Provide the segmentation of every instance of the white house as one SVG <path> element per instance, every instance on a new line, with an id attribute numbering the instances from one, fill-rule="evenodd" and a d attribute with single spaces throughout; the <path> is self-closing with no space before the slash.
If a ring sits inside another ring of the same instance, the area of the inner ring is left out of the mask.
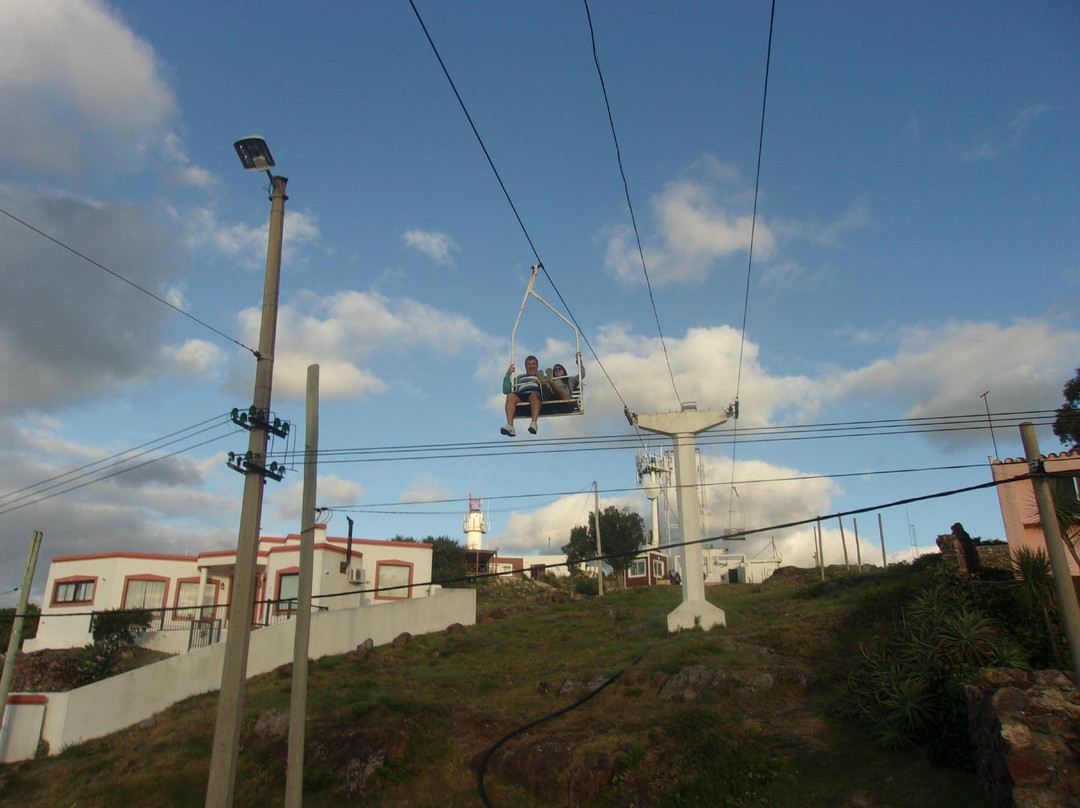
<path id="1" fill-rule="evenodd" d="M 140 642 L 150 648 L 177 653 L 220 640 L 228 625 L 236 550 L 208 551 L 194 556 L 118 552 L 53 558 L 50 566 L 37 636 L 24 642 L 23 651 L 79 647 L 91 642 L 92 613 L 121 608 L 150 610 L 154 622 Z M 429 596 L 435 588 L 430 584 L 432 568 L 431 544 L 327 537 L 325 524 L 315 526 L 312 602 L 314 610 L 337 610 Z M 283 538 L 261 537 L 258 549 L 255 626 L 271 625 L 295 615 L 299 576 L 300 535 L 291 534 Z"/>

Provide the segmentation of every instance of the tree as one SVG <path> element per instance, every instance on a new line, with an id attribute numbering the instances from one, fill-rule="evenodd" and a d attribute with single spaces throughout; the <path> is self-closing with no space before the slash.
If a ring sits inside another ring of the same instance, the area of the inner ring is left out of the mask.
<path id="1" fill-rule="evenodd" d="M 600 512 L 601 549 L 606 563 L 617 576 L 628 569 L 635 554 L 646 543 L 643 517 L 627 508 L 620 509 L 610 506 Z M 590 512 L 587 525 L 574 527 L 571 532 L 570 541 L 562 549 L 566 556 L 572 572 L 582 560 L 596 557 L 596 534 L 594 512 Z"/>
<path id="2" fill-rule="evenodd" d="M 1080 368 L 1077 368 L 1075 376 L 1063 386 L 1063 395 L 1066 402 L 1057 410 L 1052 428 L 1054 433 L 1065 446 L 1070 449 L 1080 449 Z"/>

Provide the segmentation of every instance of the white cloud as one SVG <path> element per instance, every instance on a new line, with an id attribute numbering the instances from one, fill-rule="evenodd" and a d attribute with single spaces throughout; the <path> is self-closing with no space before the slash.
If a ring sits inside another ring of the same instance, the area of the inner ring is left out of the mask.
<path id="1" fill-rule="evenodd" d="M 714 187 L 699 181 L 680 179 L 668 183 L 652 201 L 657 230 L 655 237 L 644 239 L 645 262 L 651 282 L 657 285 L 669 283 L 697 283 L 704 280 L 717 262 L 734 254 L 748 252 L 751 238 L 751 215 L 732 212 L 732 201 L 718 202 Z M 623 226 L 609 229 L 605 263 L 610 273 L 623 284 L 634 285 L 645 282 L 632 230 Z M 775 253 L 775 242 L 769 227 L 760 220 L 754 234 L 756 255 L 764 261 Z"/>
<path id="2" fill-rule="evenodd" d="M 174 95 L 161 78 L 152 47 L 134 33 L 102 3 L 91 0 L 41 0 L 27 4 L 18 0 L 0 0 L 0 107 L 9 110 L 19 108 L 19 114 L 0 116 L 0 158 L 13 164 L 24 163 L 46 171 L 71 171 L 82 167 L 87 149 L 112 155 L 115 168 L 141 151 L 152 135 L 176 110 Z"/>
<path id="3" fill-rule="evenodd" d="M 1008 326 L 995 323 L 950 323 L 937 328 L 910 327 L 900 331 L 900 343 L 894 356 L 879 359 L 862 368 L 834 373 L 813 383 L 811 396 L 834 403 L 853 397 L 866 401 L 888 400 L 910 418 L 977 413 L 983 409 L 982 393 L 990 389 L 992 408 L 1001 413 L 1057 407 L 1062 383 L 1071 376 L 1072 358 L 1080 354 L 1080 334 L 1039 320 L 1018 320 Z M 974 438 L 952 431 L 937 438 L 952 445 Z"/>
<path id="4" fill-rule="evenodd" d="M 182 231 L 185 244 L 191 249 L 208 248 L 235 261 L 240 266 L 254 271 L 266 266 L 269 220 L 269 210 L 266 221 L 254 226 L 243 223 L 223 224 L 218 218 L 217 211 L 211 207 L 201 207 L 183 211 L 173 208 L 170 212 L 173 220 Z M 299 259 L 303 249 L 318 244 L 321 238 L 317 215 L 308 210 L 298 209 L 286 211 L 283 229 L 282 262 L 286 265 Z"/>
<path id="5" fill-rule="evenodd" d="M 180 367 L 185 373 L 211 379 L 218 379 L 226 359 L 226 354 L 216 345 L 207 341 L 199 339 L 190 339 L 177 348 L 165 348 L 164 352 L 167 359 Z"/>
<path id="6" fill-rule="evenodd" d="M 393 298 L 374 292 L 347 291 L 327 296 L 301 294 L 290 304 L 279 308 L 278 335 L 275 362 L 275 389 L 283 396 L 302 396 L 306 383 L 306 367 L 314 362 L 320 365 L 320 395 L 328 399 L 357 398 L 385 392 L 389 384 L 375 370 L 363 367 L 387 356 L 401 357 L 418 350 L 442 357 L 454 356 L 473 348 L 486 349 L 494 343 L 466 317 L 441 310 L 408 298 Z M 261 316 L 260 308 L 247 308 L 239 314 L 244 341 L 257 345 Z M 379 367 L 390 368 L 393 359 Z"/>
<path id="7" fill-rule="evenodd" d="M 502 555 L 560 553 L 562 546 L 568 542 L 572 529 L 577 526 L 587 524 L 589 515 L 594 510 L 594 498 L 591 490 L 580 494 L 561 498 L 530 513 L 512 512 L 507 518 L 504 526 L 495 525 L 490 535 L 484 539 L 485 546 L 498 547 Z M 643 516 L 648 530 L 649 520 L 648 502 L 643 497 L 630 494 L 616 497 L 604 496 L 600 497 L 599 507 L 601 511 L 612 506 L 619 508 L 627 507 Z"/>
<path id="8" fill-rule="evenodd" d="M 425 231 L 418 229 L 411 229 L 403 234 L 402 239 L 405 244 L 416 249 L 426 255 L 439 264 L 449 264 L 453 262 L 452 253 L 460 251 L 460 247 L 447 234 L 434 231 Z"/>

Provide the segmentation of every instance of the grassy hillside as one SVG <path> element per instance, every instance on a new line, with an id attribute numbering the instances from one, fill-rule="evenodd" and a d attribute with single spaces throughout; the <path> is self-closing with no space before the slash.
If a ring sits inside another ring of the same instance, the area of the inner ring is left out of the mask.
<path id="1" fill-rule="evenodd" d="M 627 667 L 618 680 L 581 705 L 510 740 L 491 756 L 484 781 L 489 804 L 503 808 L 539 806 L 841 806 L 847 799 L 864 806 L 989 806 L 973 774 L 929 767 L 922 749 L 886 753 L 856 724 L 834 717 L 841 685 L 859 657 L 859 642 L 891 627 L 896 600 L 916 590 L 924 570 L 904 567 L 818 582 L 815 571 L 782 570 L 766 584 L 709 587 L 708 598 L 727 612 L 728 628 L 666 635 L 666 614 L 678 604 L 679 591 L 666 586 L 569 601 L 565 592 L 529 583 L 488 583 L 478 591 L 478 625 L 372 650 L 365 658 L 331 657 L 313 663 L 310 674 L 305 806 L 350 804 L 402 808 L 481 806 L 476 770 L 490 747 L 513 730 L 573 704 L 611 675 Z M 0 803 L 23 806 L 202 806 L 215 713 L 214 693 L 177 704 L 149 724 L 67 750 L 59 756 L 0 768 Z M 250 681 L 235 804 L 249 806 L 282 805 L 290 676 L 284 669 Z"/>

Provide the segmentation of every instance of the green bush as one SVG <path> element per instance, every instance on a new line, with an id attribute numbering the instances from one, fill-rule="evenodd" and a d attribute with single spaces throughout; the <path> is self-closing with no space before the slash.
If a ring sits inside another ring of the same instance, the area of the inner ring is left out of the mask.
<path id="1" fill-rule="evenodd" d="M 78 666 L 86 682 L 94 682 L 112 675 L 116 670 L 118 664 L 130 650 L 134 648 L 138 639 L 151 625 L 152 615 L 149 611 L 135 610 L 111 610 L 94 614 L 90 631 L 95 641 L 82 649 Z"/>
<path id="2" fill-rule="evenodd" d="M 881 746 L 898 749 L 927 743 L 930 761 L 958 768 L 972 767 L 971 744 L 963 698 L 963 686 L 977 681 L 979 669 L 989 666 L 1025 667 L 1027 663 L 1021 647 L 1002 623 L 983 612 L 997 600 L 1013 596 L 1008 589 L 990 590 L 959 572 L 955 565 L 944 563 L 933 569 L 928 587 L 906 604 L 895 621 L 894 632 L 873 647 L 863 649 L 863 662 L 851 673 L 842 698 L 841 713 L 866 723 Z"/>

